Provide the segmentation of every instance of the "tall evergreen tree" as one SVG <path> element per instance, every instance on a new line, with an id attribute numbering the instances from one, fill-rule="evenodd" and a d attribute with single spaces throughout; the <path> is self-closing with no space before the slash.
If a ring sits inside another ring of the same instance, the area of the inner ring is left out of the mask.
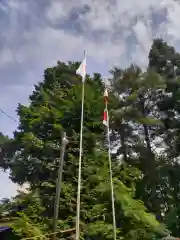
<path id="1" fill-rule="evenodd" d="M 166 80 L 166 86 L 165 90 L 163 94 L 163 98 L 159 101 L 158 106 L 160 114 L 160 118 L 164 125 L 164 126 L 159 132 L 159 136 L 161 139 L 161 145 L 164 149 L 164 155 L 163 160 L 160 164 L 158 174 L 161 179 L 160 190 L 162 197 L 163 195 L 164 203 L 165 220 L 176 237 L 180 235 L 179 219 L 178 221 L 179 211 L 179 177 L 178 173 L 180 169 L 179 162 L 178 158 L 179 158 L 180 147 L 179 136 L 179 125 L 180 127 L 179 116 L 180 82 L 180 54 L 176 52 L 174 48 L 170 46 L 165 42 L 161 39 L 156 39 L 153 43 L 149 55 L 149 68 L 154 69 L 163 76 Z"/>
<path id="2" fill-rule="evenodd" d="M 79 149 L 79 142 L 81 103 L 81 87 L 80 78 L 75 73 L 78 63 L 64 63 L 58 62 L 57 66 L 46 70 L 44 76 L 44 81 L 35 86 L 35 90 L 30 97 L 30 106 L 19 105 L 18 109 L 18 113 L 20 120 L 19 128 L 14 134 L 14 138 L 11 143 L 8 153 L 2 161 L 2 167 L 10 168 L 12 181 L 20 183 L 29 182 L 32 191 L 38 190 L 42 202 L 46 207 L 43 213 L 44 218 L 52 219 L 55 188 L 55 184 L 57 161 L 59 157 L 60 143 L 60 131 L 65 130 L 70 141 L 65 158 L 62 192 L 60 206 L 59 229 L 65 229 L 70 228 L 75 226 L 76 201 L 77 181 L 77 172 Z M 81 228 L 84 238 L 97 239 L 112 239 L 112 220 L 109 183 L 108 174 L 107 156 L 104 146 L 104 131 L 102 123 L 101 114 L 104 110 L 103 95 L 104 86 L 100 74 L 94 74 L 93 77 L 87 76 L 85 90 L 85 108 L 83 142 L 82 188 L 81 209 Z M 151 239 L 159 234 L 166 235 L 164 228 L 148 211 L 144 206 L 142 202 L 134 199 L 135 193 L 135 182 L 141 175 L 137 169 L 132 167 L 120 166 L 115 160 L 113 163 L 115 187 L 116 207 L 117 213 L 116 215 L 119 239 Z M 120 103 L 114 95 L 110 94 L 109 99 L 111 108 L 117 109 Z M 70 237 L 75 237 L 71 232 Z M 51 228 L 50 224 L 47 225 Z"/>
<path id="3" fill-rule="evenodd" d="M 116 68 L 113 73 L 112 82 L 112 88 L 116 96 L 121 97 L 121 107 L 113 112 L 115 121 L 114 130 L 121 129 L 121 122 L 123 117 L 123 134 L 126 132 L 126 143 L 123 143 L 121 135 L 122 135 L 122 130 L 117 131 L 121 141 L 120 148 L 125 145 L 125 149 L 131 148 L 131 155 L 125 159 L 127 163 L 138 167 L 143 173 L 143 177 L 137 190 L 137 196 L 146 202 L 146 206 L 154 212 L 158 218 L 161 218 L 161 211 L 160 205 L 162 197 L 158 194 L 157 187 L 158 183 L 156 170 L 158 166 L 158 160 L 154 149 L 156 145 L 156 139 L 158 136 L 157 132 L 161 129 L 163 124 L 159 119 L 158 104 L 162 97 L 162 93 L 166 87 L 164 79 L 154 71 L 150 70 L 144 73 L 136 66 L 132 65 L 127 69 L 123 71 Z M 148 189 L 145 192 L 144 189 Z"/>

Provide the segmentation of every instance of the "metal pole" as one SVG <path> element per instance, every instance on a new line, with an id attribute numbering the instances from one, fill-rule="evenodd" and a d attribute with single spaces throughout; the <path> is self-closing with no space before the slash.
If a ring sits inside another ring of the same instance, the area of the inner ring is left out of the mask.
<path id="1" fill-rule="evenodd" d="M 110 137 L 109 120 L 109 113 L 108 111 L 107 104 L 106 102 L 107 118 L 107 130 L 108 146 L 108 154 L 109 168 L 110 180 L 111 194 L 112 208 L 113 224 L 113 240 L 116 240 L 116 220 L 115 205 L 114 188 L 113 183 L 112 166 L 111 156 L 111 152 Z"/>
<path id="2" fill-rule="evenodd" d="M 81 172 L 82 156 L 82 149 L 83 133 L 83 129 L 84 113 L 84 81 L 82 84 L 82 98 L 81 105 L 82 103 L 81 110 L 81 117 L 80 134 L 80 143 L 79 158 L 79 162 L 78 179 L 78 183 L 77 200 L 77 207 L 76 224 L 76 240 L 79 240 L 80 236 L 80 204 L 81 184 Z"/>
<path id="3" fill-rule="evenodd" d="M 54 208 L 53 226 L 53 234 L 54 232 L 52 239 L 55 240 L 56 240 L 57 225 L 59 210 L 60 195 L 61 191 L 62 175 L 63 171 L 64 157 L 65 150 L 68 143 L 68 141 L 66 137 L 66 133 L 64 132 L 62 136 L 61 151 L 60 156 L 60 160 L 58 164 L 59 164 L 58 169 L 58 175 L 56 185 L 56 192 Z"/>

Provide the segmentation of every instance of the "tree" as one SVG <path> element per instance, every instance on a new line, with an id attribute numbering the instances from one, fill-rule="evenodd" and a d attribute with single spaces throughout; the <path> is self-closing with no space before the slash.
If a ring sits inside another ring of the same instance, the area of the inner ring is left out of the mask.
<path id="1" fill-rule="evenodd" d="M 142 180 L 138 185 L 136 196 L 144 201 L 149 209 L 156 214 L 157 217 L 161 219 L 162 210 L 160 206 L 162 202 L 162 196 L 158 194 L 157 188 L 159 180 L 158 178 L 157 169 L 159 164 L 159 160 L 155 151 L 156 144 L 158 133 L 163 127 L 163 122 L 159 120 L 159 114 L 158 103 L 161 101 L 163 94 L 162 94 L 166 86 L 164 78 L 152 70 L 148 70 L 147 72 L 142 72 L 139 67 L 132 65 L 128 69 L 122 70 L 116 68 L 111 72 L 113 73 L 111 86 L 116 96 L 121 96 L 121 104 L 120 109 L 113 111 L 114 120 L 114 124 L 113 128 L 116 135 L 120 137 L 120 149 L 126 149 L 126 158 L 124 157 L 125 162 L 139 168 L 143 173 Z M 117 155 L 119 155 L 119 151 L 117 151 Z M 148 189 L 145 192 L 144 189 Z M 115 138 L 116 142 L 117 138 Z"/>
<path id="2" fill-rule="evenodd" d="M 14 138 L 11 142 L 11 147 L 2 165 L 10 168 L 12 180 L 19 183 L 29 182 L 32 190 L 38 190 L 42 204 L 46 206 L 43 213 L 44 218 L 52 219 L 54 198 L 57 161 L 59 157 L 60 141 L 60 131 L 65 130 L 70 141 L 68 145 L 65 161 L 60 209 L 59 228 L 64 229 L 73 228 L 75 225 L 76 201 L 77 179 L 77 170 L 79 150 L 79 142 L 81 103 L 81 90 L 80 77 L 76 76 L 75 72 L 78 63 L 64 63 L 58 62 L 57 66 L 46 70 L 44 76 L 44 81 L 35 86 L 35 90 L 30 97 L 30 106 L 25 106 L 19 105 L 18 109 L 18 113 L 20 120 L 19 128 L 14 134 Z M 104 111 L 103 94 L 104 87 L 100 74 L 95 74 L 91 77 L 87 75 L 85 90 L 85 106 L 83 145 L 82 197 L 81 200 L 81 226 L 82 232 L 85 238 L 107 239 L 111 238 L 112 230 L 112 222 L 109 186 L 107 178 L 108 174 L 107 158 L 105 153 L 103 127 L 100 115 Z M 118 236 L 130 239 L 149 239 L 158 234 L 162 235 L 166 234 L 163 226 L 157 222 L 140 201 L 134 199 L 134 184 L 132 187 L 132 182 L 142 175 L 124 164 L 125 171 L 121 170 L 122 167 L 114 159 L 113 167 L 116 172 L 114 177 L 116 189 L 116 201 L 118 232 Z M 110 94 L 109 99 L 111 108 L 117 109 L 120 103 L 114 95 Z M 123 175 L 123 177 L 119 177 L 120 170 Z M 49 230 L 52 224 L 48 223 Z M 131 225 L 132 231 L 128 230 Z M 70 233 L 71 238 L 74 233 Z M 131 177 L 125 174 L 131 174 Z"/>
<path id="3" fill-rule="evenodd" d="M 161 39 L 156 39 L 153 43 L 150 51 L 149 58 L 149 68 L 153 68 L 162 75 L 166 78 L 166 87 L 163 98 L 158 104 L 159 110 L 161 113 L 161 121 L 163 121 L 165 128 L 160 131 L 159 134 L 161 137 L 161 142 L 166 150 L 165 153 L 167 157 L 166 157 L 165 161 L 161 167 L 161 172 L 166 174 L 166 190 L 168 186 L 166 201 L 166 211 L 169 212 L 166 218 L 168 218 L 168 224 L 172 226 L 170 223 L 172 220 L 173 224 L 173 231 L 176 235 L 180 235 L 178 223 L 177 225 L 178 220 L 176 221 L 177 217 L 174 218 L 174 219 L 169 219 L 169 215 L 172 218 L 172 212 L 170 209 L 174 208 L 173 214 L 178 216 L 179 195 L 179 179 L 177 175 L 180 166 L 178 161 L 179 153 L 179 128 L 180 124 L 179 119 L 179 104 L 180 94 L 179 96 L 180 88 L 180 54 L 176 52 L 174 48 L 170 46 L 165 42 Z M 176 228 L 174 222 L 177 223 Z"/>
<path id="4" fill-rule="evenodd" d="M 166 80 L 166 87 L 163 96 L 161 100 L 158 104 L 159 111 L 161 112 L 160 116 L 165 126 L 160 133 L 164 141 L 165 145 L 170 146 L 167 150 L 170 157 L 179 157 L 179 140 L 178 136 L 179 122 L 178 116 L 179 112 L 180 84 L 180 54 L 176 52 L 174 48 L 170 46 L 165 42 L 161 39 L 155 39 L 152 45 L 149 55 L 149 68 L 152 69 L 164 76 Z"/>
<path id="5" fill-rule="evenodd" d="M 44 218 L 43 214 L 44 212 L 45 207 L 42 206 L 39 196 L 38 192 L 31 192 L 27 194 L 22 192 L 19 192 L 16 197 L 13 198 L 8 201 L 2 203 L 2 217 L 0 221 L 1 226 L 2 224 L 8 226 L 12 228 L 15 236 L 22 238 L 26 238 L 39 236 L 40 239 L 47 239 L 44 235 L 45 231 L 49 230 L 48 229 L 48 219 Z"/>

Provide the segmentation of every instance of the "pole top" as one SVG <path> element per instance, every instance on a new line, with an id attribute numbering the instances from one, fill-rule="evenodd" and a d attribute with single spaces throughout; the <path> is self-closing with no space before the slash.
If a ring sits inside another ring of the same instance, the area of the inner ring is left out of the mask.
<path id="1" fill-rule="evenodd" d="M 67 145 L 69 142 L 67 138 L 66 137 L 66 132 L 63 132 L 62 137 L 62 144 Z"/>

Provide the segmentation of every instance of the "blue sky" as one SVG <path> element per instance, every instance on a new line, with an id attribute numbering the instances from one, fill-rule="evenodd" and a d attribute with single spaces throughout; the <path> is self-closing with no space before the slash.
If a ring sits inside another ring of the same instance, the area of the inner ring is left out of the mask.
<path id="1" fill-rule="evenodd" d="M 74 1 L 60 0 L 0 0 L 0 72 L 1 76 L 0 87 L 0 97 L 1 95 L 0 107 L 14 118 L 18 120 L 15 112 L 18 103 L 28 104 L 28 96 L 32 92 L 34 84 L 42 80 L 43 72 L 46 67 L 51 66 L 59 60 L 63 61 L 74 60 L 81 60 L 83 55 L 83 49 L 87 49 L 87 69 L 89 74 L 95 71 L 107 76 L 109 68 L 115 65 L 124 67 L 133 62 L 143 67 L 147 66 L 147 57 L 153 38 L 161 37 L 180 50 L 180 26 L 179 22 L 180 10 L 180 2 L 173 0 L 84 0 Z M 8 180 L 8 174 L 0 172 L 0 197 L 7 197 L 15 194 L 16 186 Z M 11 136 L 18 125 L 2 114 L 0 116 L 0 131 Z"/>

